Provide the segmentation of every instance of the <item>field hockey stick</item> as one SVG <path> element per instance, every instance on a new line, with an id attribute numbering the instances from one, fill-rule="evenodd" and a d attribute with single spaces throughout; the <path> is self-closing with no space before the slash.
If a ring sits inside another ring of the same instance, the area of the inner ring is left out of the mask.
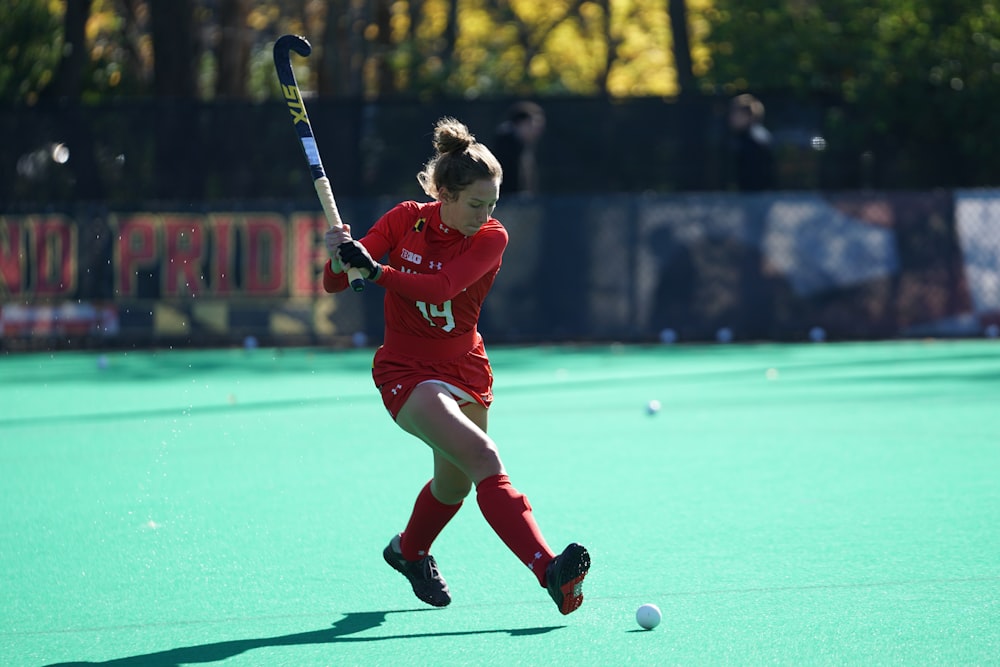
<path id="1" fill-rule="evenodd" d="M 278 79 L 307 161 L 309 165 L 315 188 L 329 224 L 331 228 L 343 228 L 343 223 L 335 201 L 331 184 L 325 173 L 306 109 L 290 60 L 290 51 L 294 51 L 301 56 L 306 57 L 311 54 L 311 45 L 304 37 L 290 34 L 280 37 L 275 43 L 273 49 L 274 62 Z M 347 273 L 352 289 L 358 293 L 364 289 L 365 281 L 358 269 L 349 268 Z"/>

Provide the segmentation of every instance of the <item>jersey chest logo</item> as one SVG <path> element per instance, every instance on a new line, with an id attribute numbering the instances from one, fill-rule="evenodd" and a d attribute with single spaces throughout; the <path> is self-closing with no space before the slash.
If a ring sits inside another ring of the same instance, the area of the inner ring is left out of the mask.
<path id="1" fill-rule="evenodd" d="M 401 258 L 406 261 L 417 265 L 421 264 L 423 259 L 421 255 L 402 247 L 401 252 Z"/>
<path id="2" fill-rule="evenodd" d="M 402 248 L 400 252 L 401 259 L 411 264 L 419 266 L 423 263 L 423 259 L 422 255 L 405 248 Z M 432 270 L 441 270 L 443 267 L 443 262 L 439 261 L 429 260 L 427 265 Z"/>

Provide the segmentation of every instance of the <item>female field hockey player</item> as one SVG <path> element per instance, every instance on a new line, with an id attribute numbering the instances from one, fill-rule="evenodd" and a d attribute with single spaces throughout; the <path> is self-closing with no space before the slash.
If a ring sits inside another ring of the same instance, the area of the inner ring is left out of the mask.
<path id="1" fill-rule="evenodd" d="M 373 378 L 387 410 L 401 428 L 426 443 L 433 453 L 433 477 L 420 491 L 404 531 L 393 537 L 383 553 L 388 564 L 408 578 L 416 597 L 435 607 L 450 604 L 450 591 L 430 552 L 432 544 L 475 485 L 477 503 L 488 524 L 548 591 L 562 614 L 569 614 L 583 603 L 582 583 L 591 565 L 586 548 L 573 542 L 558 556 L 550 549 L 534 519 L 528 499 L 511 484 L 494 441 L 487 434 L 488 409 L 493 399 L 492 372 L 477 323 L 482 305 L 498 271 L 508 238 L 505 228 L 491 215 L 497 203 L 502 174 L 499 162 L 485 145 L 478 143 L 465 125 L 451 117 L 438 120 L 433 137 L 435 152 L 417 178 L 431 203 L 402 202 L 384 214 L 361 240 L 352 240 L 349 227 L 328 231 L 324 240 L 332 258 L 325 266 L 323 281 L 326 292 L 340 292 L 348 286 L 345 268 L 358 268 L 368 281 L 385 288 L 385 343 L 374 353 Z M 388 264 L 376 262 L 388 255 Z"/>

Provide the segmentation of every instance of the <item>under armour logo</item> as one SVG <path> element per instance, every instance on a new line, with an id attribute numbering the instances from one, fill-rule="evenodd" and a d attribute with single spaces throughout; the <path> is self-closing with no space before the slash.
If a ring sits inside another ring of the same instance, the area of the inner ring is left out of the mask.
<path id="1" fill-rule="evenodd" d="M 529 562 L 528 566 L 530 570 L 534 570 L 535 564 L 538 561 L 544 556 L 541 552 L 536 552 L 534 555 L 534 559 L 530 564 Z"/>
<path id="2" fill-rule="evenodd" d="M 394 395 L 398 395 L 398 391 L 399 391 L 403 388 L 401 384 L 397 384 L 390 392 Z"/>
<path id="3" fill-rule="evenodd" d="M 428 261 L 428 265 L 430 269 L 435 269 L 439 270 L 442 269 L 442 262 L 438 261 L 437 262 L 433 261 Z"/>

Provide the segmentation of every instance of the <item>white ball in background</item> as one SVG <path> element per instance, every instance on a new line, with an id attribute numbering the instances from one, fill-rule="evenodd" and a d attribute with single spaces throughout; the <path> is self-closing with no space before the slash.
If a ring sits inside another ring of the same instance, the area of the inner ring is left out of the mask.
<path id="1" fill-rule="evenodd" d="M 639 625 L 646 630 L 650 630 L 658 626 L 662 619 L 662 615 L 660 610 L 656 605 L 647 603 L 640 606 L 636 613 L 636 620 Z"/>

